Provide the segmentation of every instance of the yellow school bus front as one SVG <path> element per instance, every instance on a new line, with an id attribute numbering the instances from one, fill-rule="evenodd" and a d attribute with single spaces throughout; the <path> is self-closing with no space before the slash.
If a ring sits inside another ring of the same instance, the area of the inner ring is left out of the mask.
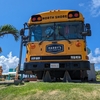
<path id="1" fill-rule="evenodd" d="M 84 28 L 84 18 L 80 12 L 71 10 L 55 10 L 53 11 L 45 12 L 34 15 L 33 14 L 29 20 L 28 25 L 29 26 L 31 30 L 30 32 L 31 36 L 29 37 L 33 36 L 39 38 L 39 34 L 34 35 L 35 32 L 37 33 L 38 28 L 34 31 L 35 27 L 39 26 L 43 26 L 42 30 L 43 36 L 44 36 L 48 39 L 47 40 L 43 39 L 31 41 L 27 43 L 27 46 L 26 61 L 24 64 L 24 69 L 25 71 L 29 71 L 36 72 L 38 76 L 40 71 L 42 73 L 46 70 L 58 71 L 59 69 L 59 72 L 63 70 L 63 71 L 68 70 L 86 70 L 90 69 L 90 63 L 89 63 L 87 54 L 86 49 L 86 39 L 81 36 L 80 38 L 80 31 L 82 32 Z M 76 35 L 75 38 L 69 38 L 63 34 L 64 29 L 65 29 L 73 35 L 75 30 L 76 34 L 79 33 L 79 36 Z M 53 32 L 53 34 L 57 36 L 56 37 L 50 36 L 45 34 L 50 33 L 51 31 L 51 36 Z M 45 30 L 49 24 L 50 25 L 49 30 Z M 68 28 L 64 26 L 65 24 L 69 27 L 69 31 Z M 50 40 L 49 39 L 50 37 L 55 38 Z M 51 27 L 56 27 L 56 29 L 50 28 Z M 59 28 L 59 25 L 63 25 L 63 26 Z M 58 37 L 56 33 L 60 33 Z M 50 32 L 49 33 L 48 31 L 50 30 Z M 39 31 L 38 34 L 40 31 L 39 29 Z M 58 39 L 55 39 L 56 38 Z"/>
<path id="2" fill-rule="evenodd" d="M 51 62 L 54 63 L 64 64 L 62 65 L 66 66 L 66 64 L 68 64 L 70 65 L 66 67 L 67 71 L 68 70 L 74 69 L 73 68 L 77 70 L 78 69 L 89 69 L 89 63 L 86 50 L 86 45 L 84 40 L 72 40 L 71 43 L 68 43 L 68 41 L 64 40 L 60 41 L 59 41 L 52 43 L 54 42 L 50 42 L 46 41 L 41 44 L 40 44 L 37 42 L 31 42 L 27 44 L 27 48 L 26 61 L 26 65 L 28 62 L 28 67 L 26 68 L 30 68 L 30 66 L 34 66 L 38 69 L 44 69 L 46 67 L 46 63 L 48 65 L 49 63 L 49 67 L 50 69 L 50 64 Z M 35 67 L 31 67 L 32 69 Z M 75 66 L 75 67 L 72 66 L 76 65 Z M 63 68 L 65 69 L 65 67 Z"/>

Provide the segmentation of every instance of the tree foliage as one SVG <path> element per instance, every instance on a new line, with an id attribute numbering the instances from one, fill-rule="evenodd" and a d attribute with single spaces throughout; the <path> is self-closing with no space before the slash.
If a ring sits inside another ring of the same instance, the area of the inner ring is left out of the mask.
<path id="1" fill-rule="evenodd" d="M 19 31 L 13 26 L 9 24 L 5 25 L 4 25 L 0 27 L 0 37 L 4 37 L 5 35 L 10 34 L 14 36 L 16 42 L 19 38 Z M 0 54 L 2 52 L 2 48 L 0 46 Z"/>
<path id="2" fill-rule="evenodd" d="M 97 77 L 98 74 L 99 76 L 100 74 L 100 69 L 99 71 L 95 71 Z"/>
<path id="3" fill-rule="evenodd" d="M 14 37 L 16 41 L 17 41 L 19 37 L 19 33 L 17 29 L 13 26 L 8 24 L 8 25 L 1 26 L 0 29 L 0 37 L 1 37 L 7 34 L 12 34 Z"/>

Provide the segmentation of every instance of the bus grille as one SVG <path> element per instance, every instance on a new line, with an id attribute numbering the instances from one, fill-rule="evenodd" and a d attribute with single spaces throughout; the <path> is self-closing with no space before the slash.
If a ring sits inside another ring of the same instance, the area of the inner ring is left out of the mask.
<path id="1" fill-rule="evenodd" d="M 82 59 L 81 55 L 62 55 L 62 56 L 32 56 L 30 57 L 30 60 L 69 60 L 72 59 L 72 56 L 77 57 L 77 56 L 80 56 L 80 58 L 75 58 L 75 61 L 76 59 Z M 34 59 L 33 58 L 34 58 Z M 36 58 L 36 59 L 35 58 Z M 38 59 L 37 59 L 38 58 Z"/>

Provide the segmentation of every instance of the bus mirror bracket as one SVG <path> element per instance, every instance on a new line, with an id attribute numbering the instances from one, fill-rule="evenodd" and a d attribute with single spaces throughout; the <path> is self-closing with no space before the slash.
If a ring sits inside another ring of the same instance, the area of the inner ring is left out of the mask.
<path id="1" fill-rule="evenodd" d="M 87 29 L 87 31 L 81 33 L 82 36 L 91 36 L 91 30 L 89 29 Z"/>
<path id="2" fill-rule="evenodd" d="M 21 29 L 20 32 L 20 36 L 24 36 L 24 29 Z"/>

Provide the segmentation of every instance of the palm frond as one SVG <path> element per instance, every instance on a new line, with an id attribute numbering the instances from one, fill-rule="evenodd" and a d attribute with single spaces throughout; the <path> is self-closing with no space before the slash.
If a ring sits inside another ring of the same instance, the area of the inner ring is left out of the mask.
<path id="1" fill-rule="evenodd" d="M 0 27 L 0 37 L 5 35 L 8 34 L 12 34 L 17 42 L 18 38 L 19 40 L 19 31 L 13 26 L 9 24 L 5 25 Z"/>
<path id="2" fill-rule="evenodd" d="M 2 52 L 2 48 L 0 46 L 0 54 Z"/>

